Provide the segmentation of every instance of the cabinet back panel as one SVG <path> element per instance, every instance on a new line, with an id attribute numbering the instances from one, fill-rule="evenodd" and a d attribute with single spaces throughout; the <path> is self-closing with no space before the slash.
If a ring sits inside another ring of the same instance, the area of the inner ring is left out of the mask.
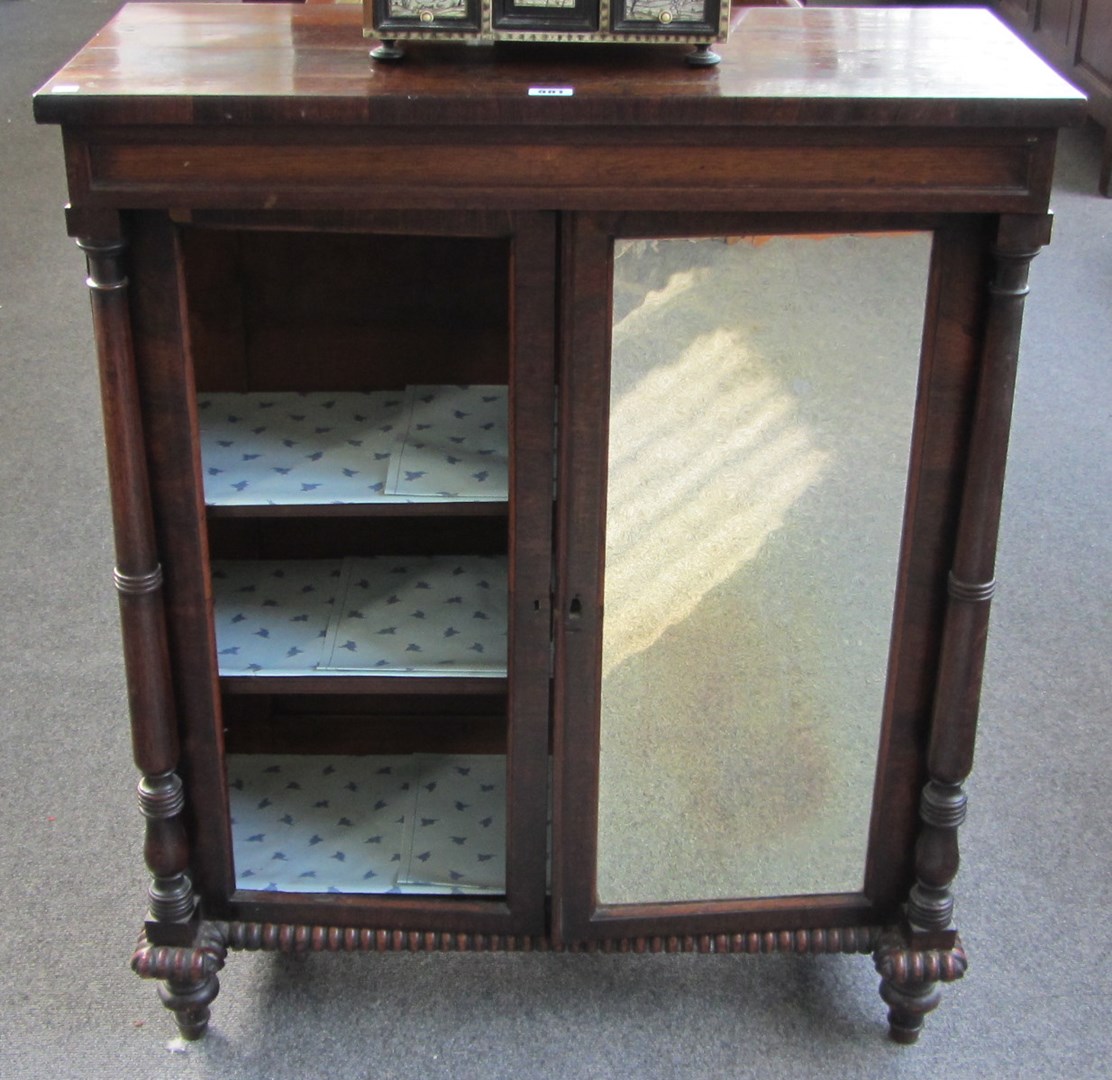
<path id="1" fill-rule="evenodd" d="M 506 383 L 509 333 L 509 242 L 488 239 L 186 229 L 181 234 L 193 358 L 198 388 L 204 391 L 398 389 L 413 383 Z"/>
<path id="2" fill-rule="evenodd" d="M 401 695 L 325 697 L 314 695 L 224 695 L 223 708 L 228 753 L 381 754 L 412 753 L 506 753 L 506 719 L 504 695 L 479 695 L 440 701 Z"/>
<path id="3" fill-rule="evenodd" d="M 425 516 L 415 520 L 401 517 L 352 518 L 216 518 L 209 521 L 209 535 L 212 557 L 222 559 L 319 559 L 377 555 L 488 554 L 506 554 L 507 532 L 505 517 L 460 517 L 438 523 Z"/>

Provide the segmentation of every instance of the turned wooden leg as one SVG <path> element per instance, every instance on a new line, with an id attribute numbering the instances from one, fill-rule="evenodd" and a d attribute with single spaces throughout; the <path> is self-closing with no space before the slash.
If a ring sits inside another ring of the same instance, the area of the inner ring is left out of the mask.
<path id="1" fill-rule="evenodd" d="M 222 924 L 200 922 L 193 942 L 183 947 L 152 944 L 144 929 L 132 959 L 132 968 L 140 977 L 163 980 L 165 984 L 159 988 L 159 996 L 166 1008 L 174 1012 L 181 1036 L 193 1041 L 205 1035 L 209 1020 L 209 1006 L 219 992 L 218 972 L 222 969 L 227 955 L 226 932 Z"/>
<path id="2" fill-rule="evenodd" d="M 164 1006 L 174 1012 L 176 1021 L 182 1037 L 190 1041 L 200 1039 L 206 1032 L 210 1017 L 209 1005 L 219 993 L 219 983 L 214 975 L 200 983 L 179 982 L 169 979 L 159 989 L 159 996 Z"/>
<path id="3" fill-rule="evenodd" d="M 941 988 L 937 982 L 907 985 L 900 985 L 881 979 L 880 995 L 888 1006 L 889 1035 L 896 1042 L 906 1045 L 913 1044 L 918 1040 L 926 1015 L 939 1005 L 941 998 Z"/>

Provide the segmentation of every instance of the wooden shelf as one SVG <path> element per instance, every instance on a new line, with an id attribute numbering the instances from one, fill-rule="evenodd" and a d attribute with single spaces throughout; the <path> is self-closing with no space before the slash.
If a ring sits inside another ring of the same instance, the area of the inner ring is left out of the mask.
<path id="1" fill-rule="evenodd" d="M 394 675 L 375 678 L 379 673 L 310 673 L 294 676 L 286 676 L 263 672 L 237 675 L 221 674 L 219 687 L 223 693 L 238 695 L 378 695 L 417 694 L 442 697 L 476 696 L 505 693 L 508 686 L 507 677 L 491 675 L 478 678 L 473 676 L 441 675 L 431 678 L 427 676 Z"/>
<path id="2" fill-rule="evenodd" d="M 357 517 L 392 518 L 428 518 L 441 517 L 457 519 L 465 518 L 506 519 L 508 512 L 508 502 L 488 501 L 437 500 L 424 502 L 328 503 L 245 505 L 208 505 L 207 512 L 208 520 L 298 518 L 353 518 Z"/>

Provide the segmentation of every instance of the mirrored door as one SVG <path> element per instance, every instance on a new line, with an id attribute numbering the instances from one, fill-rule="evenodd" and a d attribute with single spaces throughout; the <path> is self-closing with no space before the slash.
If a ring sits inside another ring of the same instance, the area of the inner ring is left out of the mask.
<path id="1" fill-rule="evenodd" d="M 567 588 L 559 699 L 566 749 L 563 884 L 579 897 L 566 910 L 606 920 L 668 919 L 828 896 L 849 908 L 867 906 L 870 843 L 879 830 L 877 792 L 885 746 L 910 478 L 916 460 L 925 317 L 936 297 L 931 278 L 935 231 L 913 222 L 775 233 L 751 218 L 745 228 L 682 235 L 675 221 L 657 235 L 625 236 L 583 223 L 572 231 L 573 279 L 596 299 L 577 295 L 578 311 L 593 303 L 602 364 L 590 365 L 590 330 L 574 340 L 570 358 L 565 491 L 572 522 L 564 551 Z"/>

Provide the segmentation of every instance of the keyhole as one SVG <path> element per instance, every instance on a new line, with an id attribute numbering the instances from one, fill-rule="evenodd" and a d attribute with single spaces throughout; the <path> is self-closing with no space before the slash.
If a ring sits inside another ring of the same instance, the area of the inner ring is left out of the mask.
<path id="1" fill-rule="evenodd" d="M 582 613 L 582 604 L 579 596 L 575 596 L 571 600 L 568 613 L 569 619 L 575 620 L 579 619 Z"/>

